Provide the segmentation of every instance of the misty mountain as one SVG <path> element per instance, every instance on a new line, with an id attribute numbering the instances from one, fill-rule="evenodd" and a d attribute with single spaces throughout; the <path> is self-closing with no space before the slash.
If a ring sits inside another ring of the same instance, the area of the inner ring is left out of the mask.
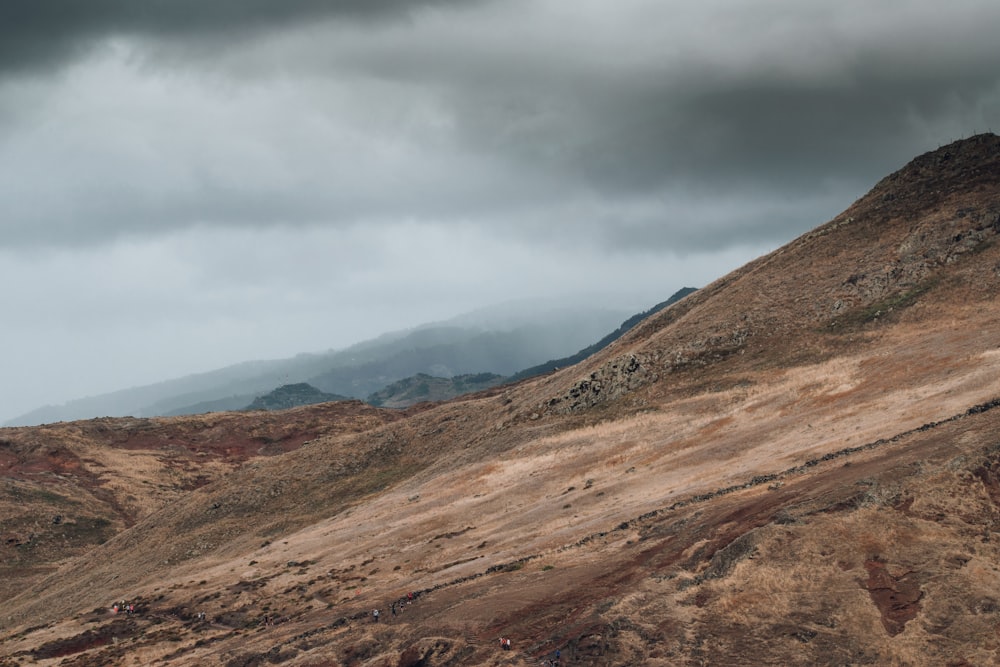
<path id="1" fill-rule="evenodd" d="M 338 351 L 302 354 L 286 359 L 250 361 L 215 370 L 37 409 L 7 422 L 7 426 L 39 424 L 107 416 L 160 416 L 243 409 L 258 396 L 284 385 L 306 382 L 323 392 L 361 399 L 393 382 L 420 373 L 441 377 L 489 372 L 507 376 L 551 358 L 561 357 L 603 336 L 629 314 L 627 310 L 545 303 L 512 302 L 466 314 L 445 322 L 428 324 L 409 330 L 389 333 Z"/>
<path id="2" fill-rule="evenodd" d="M 415 344 L 414 348 L 401 351 L 388 358 L 373 357 L 369 362 L 360 365 L 334 369 L 310 382 L 355 396 L 366 386 L 378 386 L 364 398 L 371 405 L 401 408 L 428 401 L 440 401 L 475 392 L 506 382 L 514 382 L 575 364 L 605 348 L 639 323 L 696 290 L 685 286 L 668 299 L 645 311 L 632 315 L 615 330 L 572 355 L 538 364 L 508 376 L 487 372 L 465 372 L 453 373 L 453 369 L 471 369 L 485 358 L 494 367 L 506 367 L 517 361 L 510 358 L 512 340 L 519 346 L 531 347 L 530 339 L 518 341 L 508 334 L 485 333 L 472 339 L 463 339 L 461 326 L 451 332 L 460 334 L 450 342 L 436 342 L 449 333 L 438 329 L 422 329 L 407 337 L 405 341 Z M 236 410 L 246 403 L 245 396 L 235 396 L 224 399 L 187 406 L 169 413 L 174 416 L 221 410 Z M 543 333 L 520 313 L 507 313 L 503 321 L 508 326 L 517 327 L 518 336 Z M 479 312 L 458 318 L 463 324 L 477 326 L 487 324 L 482 318 L 487 313 Z M 431 367 L 438 371 L 436 375 L 421 370 L 400 379 L 385 381 L 410 369 Z M 285 407 L 309 404 L 316 401 L 296 403 L 292 400 Z M 367 351 L 376 354 L 386 348 L 375 346 Z"/>
<path id="3" fill-rule="evenodd" d="M 397 380 L 422 373 L 442 377 L 448 377 L 487 372 L 508 376 L 530 364 L 529 359 L 537 360 L 544 350 L 564 348 L 565 340 L 557 340 L 553 335 L 570 335 L 563 330 L 555 331 L 545 324 L 539 324 L 506 331 L 487 331 L 470 334 L 468 329 L 455 327 L 418 331 L 400 343 L 405 347 L 387 350 L 390 354 L 356 365 L 337 367 L 311 377 L 308 381 L 321 390 L 358 397 L 366 396 Z"/>
<path id="4" fill-rule="evenodd" d="M 374 406 L 403 408 L 424 401 L 440 401 L 489 388 L 505 382 L 515 382 L 554 371 L 580 362 L 610 345 L 639 323 L 694 292 L 697 288 L 685 287 L 675 293 L 668 299 L 627 319 L 615 330 L 594 343 L 569 356 L 553 360 L 519 371 L 508 377 L 487 373 L 463 375 L 448 377 L 436 377 L 421 373 L 392 383 L 368 396 L 365 401 Z"/>

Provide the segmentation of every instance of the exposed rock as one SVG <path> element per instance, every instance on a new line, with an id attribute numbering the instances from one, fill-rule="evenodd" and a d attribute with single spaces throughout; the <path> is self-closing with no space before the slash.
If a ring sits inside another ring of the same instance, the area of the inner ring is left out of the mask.
<path id="1" fill-rule="evenodd" d="M 758 538 L 756 531 L 751 531 L 740 536 L 714 554 L 711 559 L 709 565 L 701 575 L 701 580 L 718 579 L 727 576 L 739 562 L 752 556 L 755 551 Z"/>
<path id="2" fill-rule="evenodd" d="M 551 411 L 562 413 L 574 412 L 592 407 L 598 404 L 614 400 L 656 379 L 655 374 L 642 356 L 630 354 L 611 360 L 584 380 L 577 381 L 564 395 L 549 400 L 546 407 Z"/>

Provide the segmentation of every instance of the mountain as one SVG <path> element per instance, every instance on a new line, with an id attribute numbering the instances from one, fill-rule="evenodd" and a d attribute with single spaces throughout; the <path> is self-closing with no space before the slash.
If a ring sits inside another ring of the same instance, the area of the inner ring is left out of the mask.
<path id="1" fill-rule="evenodd" d="M 508 375 L 551 357 L 564 355 L 606 334 L 628 311 L 558 303 L 513 302 L 463 315 L 447 322 L 424 325 L 408 331 L 395 332 L 336 351 L 318 354 L 301 354 L 289 359 L 247 362 L 212 371 L 74 401 L 58 406 L 46 406 L 7 422 L 8 426 L 40 424 L 103 416 L 131 416 L 142 417 L 195 414 L 211 411 L 241 409 L 256 397 L 285 384 L 308 383 L 325 392 L 361 399 L 397 380 L 420 373 L 442 376 L 487 372 Z"/>
<path id="2" fill-rule="evenodd" d="M 250 410 L 280 410 L 332 401 L 345 401 L 350 399 L 341 395 L 324 393 L 307 383 L 296 383 L 279 387 L 265 395 L 256 397 L 245 409 Z"/>
<path id="3" fill-rule="evenodd" d="M 2 613 L 0 617 L 0 659 L 12 664 L 132 665 L 536 665 L 560 652 L 565 665 L 987 665 L 1000 663 L 1000 644 L 993 640 L 1000 601 L 1000 352 L 1000 137 L 982 134 L 918 156 L 830 221 L 643 320 L 606 348 L 571 367 L 442 403 L 392 411 L 356 403 L 326 403 L 292 410 L 136 420 L 96 420 L 0 431 Z M 135 615 L 111 614 L 113 601 L 135 603 Z M 511 650 L 499 650 L 497 637 L 511 637 Z"/>
<path id="4" fill-rule="evenodd" d="M 424 401 L 441 401 L 484 390 L 498 385 L 505 381 L 504 376 L 491 373 L 469 374 L 456 376 L 448 378 L 436 377 L 421 373 L 395 382 L 368 396 L 366 402 L 375 406 L 397 408 L 408 407 Z"/>

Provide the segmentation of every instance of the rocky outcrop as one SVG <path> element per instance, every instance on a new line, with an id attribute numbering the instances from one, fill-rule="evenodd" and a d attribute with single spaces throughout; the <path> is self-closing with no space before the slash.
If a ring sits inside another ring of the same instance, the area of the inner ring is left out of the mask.
<path id="1" fill-rule="evenodd" d="M 542 410 L 560 413 L 568 413 L 584 410 L 619 398 L 643 386 L 659 381 L 662 374 L 679 371 L 687 368 L 706 366 L 740 352 L 752 334 L 747 325 L 737 325 L 723 332 L 715 333 L 663 350 L 629 354 L 614 358 L 585 378 L 578 381 L 563 394 L 547 401 Z"/>
<path id="2" fill-rule="evenodd" d="M 629 354 L 612 360 L 596 371 L 592 372 L 588 377 L 577 382 L 563 395 L 549 400 L 546 405 L 547 410 L 562 413 L 567 413 L 586 409 L 607 401 L 613 400 L 650 382 L 655 382 L 658 378 L 647 358 L 636 354 Z"/>

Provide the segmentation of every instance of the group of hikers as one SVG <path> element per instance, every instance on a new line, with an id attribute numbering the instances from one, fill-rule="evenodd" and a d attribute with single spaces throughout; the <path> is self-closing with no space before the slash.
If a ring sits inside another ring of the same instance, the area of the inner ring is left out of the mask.
<path id="1" fill-rule="evenodd" d="M 124 613 L 128 615 L 131 615 L 135 613 L 135 604 L 124 600 L 119 601 L 121 602 L 117 602 L 112 605 L 111 610 L 112 614 Z"/>
<path id="2" fill-rule="evenodd" d="M 405 596 L 393 601 L 390 606 L 392 618 L 394 618 L 403 612 L 405 605 L 409 605 L 414 601 L 416 594 L 412 592 L 408 592 Z M 380 610 L 377 608 L 372 611 L 373 622 L 379 622 L 381 614 Z"/>

